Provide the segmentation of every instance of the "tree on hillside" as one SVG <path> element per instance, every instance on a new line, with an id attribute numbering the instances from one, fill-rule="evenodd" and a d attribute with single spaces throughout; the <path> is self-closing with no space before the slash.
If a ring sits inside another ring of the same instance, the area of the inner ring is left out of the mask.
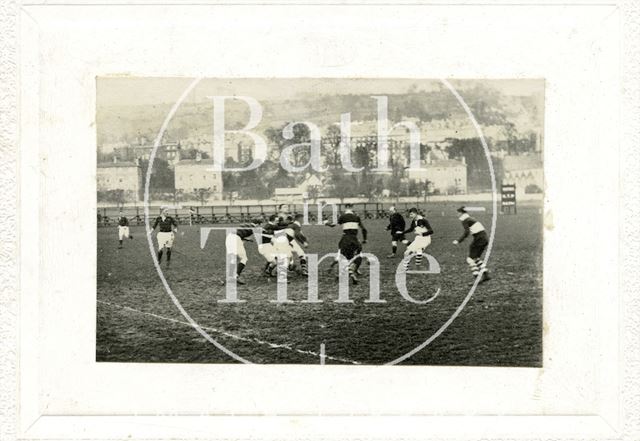
<path id="1" fill-rule="evenodd" d="M 491 188 L 491 174 L 485 151 L 479 138 L 472 138 L 470 139 L 449 139 L 451 144 L 447 150 L 450 158 L 459 157 L 464 157 L 467 165 L 467 186 L 470 191 L 483 191 Z M 496 167 L 496 161 L 492 159 L 494 167 L 495 176 L 497 181 L 502 180 L 501 167 Z"/>
<path id="2" fill-rule="evenodd" d="M 173 169 L 169 167 L 168 161 L 158 158 L 157 157 L 154 161 L 151 173 L 150 186 L 151 189 L 163 190 L 172 189 L 174 188 L 175 178 Z M 140 165 L 142 172 L 143 179 L 146 179 L 147 172 L 149 164 L 149 160 L 140 160 Z"/>
<path id="3" fill-rule="evenodd" d="M 354 176 L 346 174 L 340 169 L 334 169 L 330 175 L 330 179 L 331 185 L 329 191 L 329 195 L 340 199 L 341 203 L 344 203 L 344 200 L 349 197 L 353 197 L 357 195 L 354 191 L 357 183 Z"/>

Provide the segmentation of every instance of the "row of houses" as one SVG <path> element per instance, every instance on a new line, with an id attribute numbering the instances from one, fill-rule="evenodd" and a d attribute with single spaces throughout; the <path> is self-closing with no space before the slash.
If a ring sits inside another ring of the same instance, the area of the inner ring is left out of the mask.
<path id="1" fill-rule="evenodd" d="M 201 189 L 206 189 L 209 193 L 209 198 L 222 199 L 223 185 L 221 172 L 214 172 L 210 170 L 213 165 L 213 160 L 198 158 L 194 160 L 185 160 L 177 161 L 174 165 L 174 175 L 175 189 L 187 193 L 195 192 Z M 144 187 L 142 169 L 137 162 L 118 161 L 117 157 L 111 162 L 97 164 L 97 191 L 121 190 L 134 196 L 137 200 L 141 198 Z"/>
<path id="2" fill-rule="evenodd" d="M 463 160 L 438 159 L 429 161 L 422 170 L 409 170 L 406 177 L 417 182 L 429 183 L 429 192 L 437 191 L 444 194 L 451 193 L 467 193 L 467 167 Z M 175 163 L 174 168 L 174 175 L 175 189 L 186 193 L 193 193 L 203 189 L 208 189 L 208 198 L 217 199 L 223 199 L 223 182 L 221 173 L 210 171 L 214 160 L 197 158 L 193 160 L 182 160 Z M 99 163 L 97 167 L 97 191 L 121 190 L 129 194 L 141 197 L 144 186 L 141 167 L 137 163 L 115 159 L 112 163 Z M 300 186 L 291 188 L 279 188 L 275 190 L 275 197 L 298 197 L 308 191 L 308 185 L 322 187 L 323 181 L 316 177 L 311 180 L 305 180 Z"/>
<path id="3" fill-rule="evenodd" d="M 463 159 L 450 159 L 443 155 L 428 153 L 425 166 L 418 170 L 406 170 L 406 179 L 425 184 L 427 193 L 452 194 L 467 194 L 467 165 Z M 203 159 L 199 156 L 193 160 L 181 160 L 176 162 L 173 168 L 174 174 L 175 190 L 187 193 L 194 193 L 202 189 L 207 189 L 207 199 L 215 199 L 219 200 L 223 198 L 223 186 L 222 173 L 210 171 L 214 161 L 210 159 Z M 143 183 L 142 168 L 136 163 L 114 159 L 113 162 L 97 164 L 97 191 L 121 190 L 138 199 L 142 197 Z M 515 183 L 519 193 L 535 188 L 540 190 L 544 187 L 542 160 L 540 154 L 532 154 L 517 156 L 503 155 L 503 183 Z M 279 198 L 297 198 L 308 192 L 310 187 L 323 187 L 323 180 L 317 177 L 306 178 L 298 187 L 276 188 L 274 197 Z"/>

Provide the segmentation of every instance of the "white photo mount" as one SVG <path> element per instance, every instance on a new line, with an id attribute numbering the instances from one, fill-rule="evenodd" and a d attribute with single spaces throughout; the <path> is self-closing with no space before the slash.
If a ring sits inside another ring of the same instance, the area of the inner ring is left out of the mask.
<path id="1" fill-rule="evenodd" d="M 618 241 L 638 247 L 635 230 L 623 222 L 638 214 L 637 171 L 638 120 L 630 112 L 633 99 L 638 99 L 638 68 L 620 62 L 638 53 L 622 54 L 622 20 L 636 32 L 639 24 L 628 15 L 634 7 L 623 3 L 607 5 L 400 5 L 382 4 L 324 5 L 276 4 L 124 5 L 24 4 L 15 9 L 19 23 L 19 115 L 18 179 L 1 176 L 8 189 L 19 185 L 19 293 L 11 293 L 19 303 L 19 325 L 11 333 L 18 342 L 18 363 L 3 369 L 3 379 L 18 367 L 18 404 L 5 415 L 18 418 L 10 439 L 170 439 L 442 439 L 577 439 L 637 439 L 638 344 L 638 304 L 633 289 L 638 252 L 617 248 Z M 141 76 L 293 77 L 546 78 L 545 127 L 546 227 L 544 249 L 544 368 L 393 367 L 374 369 L 359 377 L 351 367 L 127 364 L 95 363 L 95 77 L 115 74 Z M 2 308 L 3 328 L 15 321 L 15 314 Z"/>

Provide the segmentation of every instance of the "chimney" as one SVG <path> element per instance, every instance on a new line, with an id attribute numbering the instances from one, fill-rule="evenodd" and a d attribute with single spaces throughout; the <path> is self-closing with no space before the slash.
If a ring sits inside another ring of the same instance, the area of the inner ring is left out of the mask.
<path id="1" fill-rule="evenodd" d="M 195 160 L 196 162 L 200 162 L 202 160 L 202 156 L 200 151 L 197 151 L 196 153 Z"/>
<path id="2" fill-rule="evenodd" d="M 113 163 L 117 163 L 118 161 L 118 160 L 117 156 L 114 155 L 113 159 Z"/>
<path id="3" fill-rule="evenodd" d="M 466 165 L 466 160 L 465 156 L 461 156 L 461 162 Z"/>

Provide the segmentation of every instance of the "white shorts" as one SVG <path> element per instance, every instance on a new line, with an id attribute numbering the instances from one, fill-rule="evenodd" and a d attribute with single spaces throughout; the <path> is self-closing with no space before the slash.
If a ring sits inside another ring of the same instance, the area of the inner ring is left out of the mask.
<path id="1" fill-rule="evenodd" d="M 295 240 L 294 239 L 291 243 L 291 247 L 294 253 L 299 257 L 305 256 L 305 253 L 303 249 L 299 243 Z"/>
<path id="2" fill-rule="evenodd" d="M 292 247 L 286 235 L 282 235 L 280 236 L 275 236 L 273 244 L 273 249 L 274 255 L 278 257 L 282 257 L 290 259 L 292 258 Z"/>
<path id="3" fill-rule="evenodd" d="M 416 236 L 415 238 L 407 248 L 405 252 L 406 254 L 411 253 L 418 253 L 423 252 L 425 248 L 429 246 L 431 242 L 431 236 Z"/>
<path id="4" fill-rule="evenodd" d="M 258 245 L 258 252 L 269 262 L 271 262 L 275 260 L 273 244 L 269 242 L 265 242 Z"/>
<path id="5" fill-rule="evenodd" d="M 161 249 L 166 246 L 167 248 L 171 248 L 173 244 L 174 238 L 174 233 L 172 232 L 158 232 L 157 234 L 157 238 L 158 248 Z"/>
<path id="6" fill-rule="evenodd" d="M 225 243 L 226 253 L 237 256 L 242 264 L 246 264 L 247 260 L 248 260 L 244 244 L 241 238 L 236 234 L 230 234 L 226 236 Z"/>
<path id="7" fill-rule="evenodd" d="M 128 226 L 118 226 L 118 230 L 119 240 L 123 240 L 124 238 L 128 238 L 130 235 Z"/>

